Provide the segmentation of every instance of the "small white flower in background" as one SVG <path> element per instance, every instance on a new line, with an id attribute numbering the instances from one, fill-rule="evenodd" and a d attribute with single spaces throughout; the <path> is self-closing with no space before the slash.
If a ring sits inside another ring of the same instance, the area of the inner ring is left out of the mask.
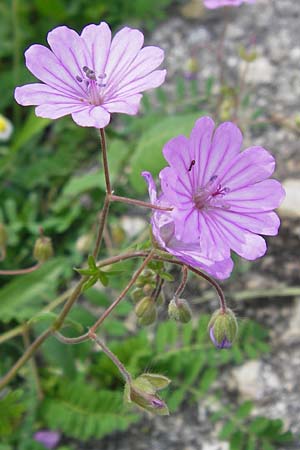
<path id="1" fill-rule="evenodd" d="M 2 115 L 0 113 L 0 141 L 6 141 L 10 138 L 13 131 L 13 126 L 11 122 L 6 118 Z"/>

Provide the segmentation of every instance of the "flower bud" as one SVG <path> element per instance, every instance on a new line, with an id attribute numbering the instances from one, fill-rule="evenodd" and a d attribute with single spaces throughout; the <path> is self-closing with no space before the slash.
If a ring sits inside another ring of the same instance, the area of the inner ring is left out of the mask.
<path id="1" fill-rule="evenodd" d="M 41 236 L 43 237 L 38 238 L 35 243 L 33 254 L 36 260 L 40 263 L 42 263 L 46 261 L 51 257 L 53 256 L 53 250 L 52 243 L 50 238 L 45 236 Z"/>
<path id="2" fill-rule="evenodd" d="M 147 295 L 151 294 L 154 289 L 155 286 L 151 283 L 146 283 L 143 287 L 143 291 L 145 295 Z"/>
<path id="3" fill-rule="evenodd" d="M 239 50 L 239 55 L 241 59 L 249 63 L 250 63 L 256 60 L 257 58 L 257 53 L 255 50 L 249 51 L 242 45 L 240 45 Z"/>
<path id="4" fill-rule="evenodd" d="M 168 309 L 169 318 L 182 323 L 187 323 L 191 320 L 192 316 L 192 312 L 190 307 L 188 303 L 185 299 L 177 299 L 173 298 L 169 304 Z"/>
<path id="5" fill-rule="evenodd" d="M 127 382 L 125 386 L 124 397 L 125 401 L 129 403 L 134 403 L 141 408 L 155 414 L 160 415 L 168 415 L 169 413 L 166 403 L 156 395 L 156 391 L 164 388 L 169 384 L 170 380 L 165 377 L 159 375 L 151 374 L 143 374 L 131 382 Z"/>
<path id="6" fill-rule="evenodd" d="M 208 325 L 209 332 L 211 340 L 216 347 L 220 349 L 227 348 L 231 348 L 233 342 L 236 337 L 238 329 L 237 321 L 233 311 L 228 308 L 224 311 L 221 309 L 216 311 L 213 315 Z"/>
<path id="7" fill-rule="evenodd" d="M 140 288 L 136 288 L 132 290 L 130 294 L 131 298 L 132 299 L 134 303 L 136 303 L 144 297 L 144 294 L 142 289 Z"/>
<path id="8" fill-rule="evenodd" d="M 0 223 L 0 249 L 1 249 L 5 248 L 7 241 L 8 237 L 6 229 L 4 225 L 5 224 Z"/>
<path id="9" fill-rule="evenodd" d="M 145 297 L 139 301 L 135 308 L 135 312 L 139 319 L 138 321 L 139 325 L 144 325 L 146 326 L 151 324 L 155 321 L 157 316 L 157 312 L 155 304 L 152 298 L 148 296 Z"/>

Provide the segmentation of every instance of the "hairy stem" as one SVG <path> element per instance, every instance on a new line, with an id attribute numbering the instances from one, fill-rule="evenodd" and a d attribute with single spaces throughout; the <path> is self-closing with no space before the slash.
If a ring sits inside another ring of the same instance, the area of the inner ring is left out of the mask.
<path id="1" fill-rule="evenodd" d="M 131 375 L 130 374 L 126 369 L 125 367 L 117 357 L 114 353 L 112 353 L 110 349 L 101 341 L 97 335 L 90 330 L 89 335 L 90 339 L 94 340 L 102 350 L 111 360 L 119 370 L 121 374 L 126 382 L 131 383 L 132 379 Z"/>
<path id="2" fill-rule="evenodd" d="M 38 263 L 28 268 L 21 269 L 7 270 L 0 270 L 0 275 L 10 275 L 12 276 L 17 275 L 21 275 L 31 273 L 37 270 L 41 267 L 41 263 Z"/>
<path id="3" fill-rule="evenodd" d="M 188 274 L 188 270 L 186 265 L 183 265 L 182 268 L 182 278 L 181 282 L 178 287 L 174 294 L 175 299 L 177 300 L 178 298 L 182 293 L 185 288 L 187 282 Z"/>
<path id="4" fill-rule="evenodd" d="M 121 202 L 124 203 L 131 204 L 152 209 L 154 209 L 164 211 L 171 211 L 174 209 L 171 207 L 162 207 L 151 203 L 138 200 L 125 197 L 119 196 L 112 194 L 110 197 L 111 201 Z"/>

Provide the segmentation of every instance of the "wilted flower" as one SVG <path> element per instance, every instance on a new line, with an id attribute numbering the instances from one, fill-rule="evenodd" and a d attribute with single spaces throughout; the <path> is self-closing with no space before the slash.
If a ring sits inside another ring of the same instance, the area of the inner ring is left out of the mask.
<path id="1" fill-rule="evenodd" d="M 34 434 L 34 440 L 44 445 L 45 448 L 50 450 L 55 448 L 58 444 L 61 436 L 59 432 L 48 430 L 40 430 Z"/>
<path id="2" fill-rule="evenodd" d="M 206 257 L 200 250 L 199 242 L 195 239 L 195 242 L 185 243 L 176 238 L 175 233 L 174 221 L 170 213 L 156 210 L 153 214 L 151 222 L 153 235 L 159 246 L 186 264 L 193 266 L 205 271 L 217 278 L 222 279 L 229 277 L 233 267 L 233 261 L 229 258 L 216 262 Z M 151 174 L 148 172 L 142 172 L 142 175 L 145 179 L 148 185 L 149 194 L 151 203 L 166 207 L 171 207 L 170 203 L 166 201 L 166 197 L 162 194 L 158 197 L 157 196 L 156 187 Z"/>
<path id="3" fill-rule="evenodd" d="M 169 413 L 167 405 L 157 394 L 158 391 L 167 387 L 171 380 L 164 376 L 157 374 L 145 373 L 130 382 L 126 383 L 124 391 L 124 400 L 128 403 L 134 403 L 142 409 L 157 415 L 168 415 Z"/>
<path id="4" fill-rule="evenodd" d="M 13 130 L 13 126 L 12 124 L 7 118 L 0 114 L 0 141 L 5 141 L 9 140 Z"/>
<path id="5" fill-rule="evenodd" d="M 111 30 L 104 21 L 98 25 L 92 24 L 85 27 L 80 35 L 73 30 L 65 26 L 58 27 L 49 32 L 47 39 L 51 50 L 41 45 L 32 45 L 25 53 L 27 68 L 43 83 L 35 83 L 16 88 L 15 95 L 17 102 L 24 106 L 31 105 L 36 105 L 36 116 L 54 119 L 70 114 L 77 125 L 101 128 L 105 127 L 110 122 L 110 114 L 117 112 L 133 115 L 137 113 L 143 91 L 162 85 L 166 74 L 166 70 L 154 70 L 163 62 L 164 54 L 162 49 L 153 46 L 143 47 L 144 37 L 140 31 L 126 27 L 120 30 L 111 41 Z"/>
<path id="6" fill-rule="evenodd" d="M 256 1 L 254 0 L 204 0 L 204 5 L 209 9 L 215 9 L 220 7 L 229 6 L 239 6 L 243 3 L 253 3 Z"/>
<path id="7" fill-rule="evenodd" d="M 173 236 L 181 246 L 193 245 L 194 252 L 211 261 L 227 263 L 232 250 L 247 259 L 252 260 L 262 256 L 266 251 L 266 242 L 260 235 L 276 235 L 280 222 L 273 209 L 279 206 L 284 197 L 284 191 L 280 183 L 273 179 L 268 179 L 273 173 L 275 166 L 274 158 L 262 147 L 251 147 L 241 152 L 242 135 L 237 126 L 229 122 L 222 123 L 214 133 L 214 121 L 208 117 L 197 119 L 189 140 L 184 136 L 175 137 L 164 146 L 163 153 L 170 166 L 163 169 L 160 173 L 161 184 L 163 193 L 162 199 L 174 208 L 163 222 L 172 221 Z M 161 234 L 163 227 L 154 215 L 154 235 Z"/>

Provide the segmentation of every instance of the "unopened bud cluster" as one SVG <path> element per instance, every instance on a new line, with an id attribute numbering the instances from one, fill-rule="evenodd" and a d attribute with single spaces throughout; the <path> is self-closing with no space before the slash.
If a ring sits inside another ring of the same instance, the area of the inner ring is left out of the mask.
<path id="1" fill-rule="evenodd" d="M 238 326 L 236 318 L 232 310 L 226 307 L 226 310 L 219 309 L 213 314 L 211 319 L 208 325 L 208 329 L 210 337 L 214 345 L 219 349 L 230 348 L 237 335 L 238 330 Z"/>
<path id="2" fill-rule="evenodd" d="M 138 278 L 136 283 L 136 287 L 131 293 L 131 297 L 135 304 L 136 302 L 135 311 L 136 315 L 138 318 L 138 325 L 145 326 L 150 325 L 156 321 L 157 315 L 157 307 L 163 303 L 163 296 L 161 293 L 156 299 L 154 296 L 157 281 L 157 277 L 156 272 L 146 267 Z"/>

